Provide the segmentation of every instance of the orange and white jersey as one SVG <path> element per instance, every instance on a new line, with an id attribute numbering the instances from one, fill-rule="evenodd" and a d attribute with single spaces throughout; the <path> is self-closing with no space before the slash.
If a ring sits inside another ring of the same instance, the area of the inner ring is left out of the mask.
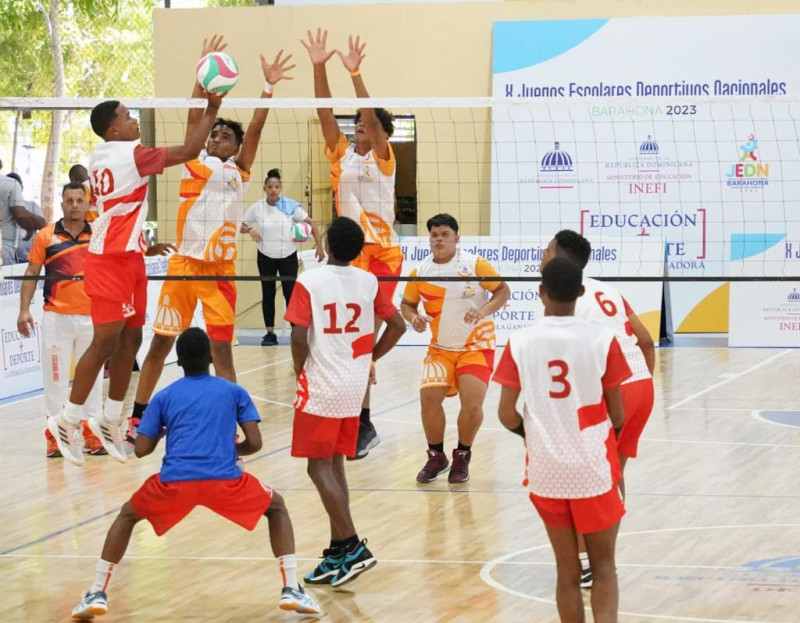
<path id="1" fill-rule="evenodd" d="M 626 383 L 651 378 L 644 356 L 631 329 L 628 318 L 634 312 L 624 298 L 616 289 L 609 285 L 592 278 L 584 277 L 583 282 L 586 291 L 583 296 L 578 298 L 575 310 L 575 316 L 598 323 L 609 328 L 614 332 L 633 374 Z"/>
<path id="2" fill-rule="evenodd" d="M 205 261 L 232 261 L 236 259 L 239 228 L 244 216 L 244 191 L 251 174 L 237 166 L 233 158 L 223 161 L 203 150 L 197 159 L 187 162 L 184 167 L 180 188 L 181 203 L 179 207 L 177 219 L 177 254 Z"/>
<path id="3" fill-rule="evenodd" d="M 604 390 L 619 386 L 631 373 L 614 334 L 610 329 L 573 316 L 561 317 L 547 316 L 527 328 L 511 335 L 493 378 L 497 382 L 507 387 L 520 390 L 524 401 L 523 417 L 529 461 L 527 471 L 530 492 L 541 497 L 571 499 L 593 497 L 609 491 L 618 481 L 620 474 L 615 441 L 604 398 Z"/>
<path id="4" fill-rule="evenodd" d="M 393 228 L 395 220 L 395 193 L 396 161 L 391 145 L 388 145 L 389 156 L 387 160 L 380 158 L 374 150 L 363 156 L 356 153 L 355 146 L 341 133 L 338 142 L 334 150 L 325 147 L 325 155 L 332 162 L 331 177 L 338 215 L 347 217 L 359 223 L 365 233 L 365 243 L 377 243 L 384 247 L 391 247 L 399 245 L 399 238 Z"/>
<path id="5" fill-rule="evenodd" d="M 90 180 L 86 179 L 83 183 L 84 190 L 86 194 L 86 202 L 89 207 L 85 215 L 85 219 L 88 223 L 92 223 L 98 216 L 96 199 L 92 191 Z"/>
<path id="6" fill-rule="evenodd" d="M 163 172 L 166 159 L 166 148 L 152 148 L 143 146 L 137 141 L 108 141 L 100 144 L 91 155 L 89 165 L 91 190 L 96 200 L 98 216 L 92 223 L 92 236 L 88 252 L 99 254 L 134 252 L 144 252 L 148 247 L 142 231 L 143 224 L 147 216 L 148 176 Z"/>
<path id="7" fill-rule="evenodd" d="M 313 415 L 324 417 L 341 418 L 358 416 L 367 387 L 374 341 L 374 316 L 387 319 L 398 311 L 379 289 L 376 277 L 370 273 L 350 266 L 325 265 L 315 270 L 303 272 L 297 279 L 285 317 L 290 322 L 308 328 L 309 352 L 297 385 L 295 409 Z"/>
<path id="8" fill-rule="evenodd" d="M 431 317 L 432 345 L 443 349 L 457 351 L 490 350 L 495 348 L 495 324 L 491 317 L 476 325 L 467 324 L 463 319 L 469 310 L 481 307 L 487 301 L 487 292 L 492 292 L 502 285 L 502 281 L 480 282 L 480 277 L 497 277 L 498 273 L 491 264 L 482 257 L 457 249 L 452 261 L 442 264 L 436 263 L 431 255 L 419 267 L 412 270 L 409 276 L 430 277 L 430 281 L 408 282 L 402 298 L 413 304 L 423 303 L 425 314 Z M 435 282 L 437 277 L 475 277 L 475 281 Z"/>

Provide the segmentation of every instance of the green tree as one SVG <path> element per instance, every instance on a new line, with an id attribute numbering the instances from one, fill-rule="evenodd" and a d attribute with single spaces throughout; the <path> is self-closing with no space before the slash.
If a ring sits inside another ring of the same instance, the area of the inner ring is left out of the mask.
<path id="1" fill-rule="evenodd" d="M 21 97 L 152 97 L 154 84 L 151 15 L 156 0 L 3 0 L 0 4 L 0 38 L 3 42 L 3 53 L 0 57 L 0 94 Z M 35 148 L 47 147 L 46 165 L 42 181 L 42 206 L 46 214 L 52 213 L 57 175 L 70 164 L 86 158 L 87 147 L 96 141 L 88 127 L 88 111 L 42 111 L 31 114 L 30 122 Z M 68 145 L 62 156 L 62 139 Z M 21 122 L 18 112 L 15 124 Z M 13 162 L 16 143 L 12 149 Z"/>

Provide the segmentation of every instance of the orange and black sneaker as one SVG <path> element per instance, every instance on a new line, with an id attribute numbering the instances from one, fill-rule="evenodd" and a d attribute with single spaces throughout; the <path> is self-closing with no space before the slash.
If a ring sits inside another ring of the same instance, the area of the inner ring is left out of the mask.
<path id="1" fill-rule="evenodd" d="M 87 424 L 87 420 L 82 420 L 82 427 L 84 439 L 84 453 L 94 456 L 108 455 L 100 439 L 92 433 Z"/>
<path id="2" fill-rule="evenodd" d="M 45 431 L 46 443 L 46 458 L 61 458 L 62 455 L 59 449 L 55 438 L 50 431 L 46 429 Z"/>

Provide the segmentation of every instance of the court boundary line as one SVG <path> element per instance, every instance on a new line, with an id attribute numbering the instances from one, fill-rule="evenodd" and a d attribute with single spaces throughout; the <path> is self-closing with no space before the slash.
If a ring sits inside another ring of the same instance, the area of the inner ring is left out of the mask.
<path id="1" fill-rule="evenodd" d="M 551 547 L 550 543 L 523 549 L 503 555 L 491 561 L 481 569 L 479 576 L 483 582 L 501 592 L 528 600 L 555 606 L 556 601 L 520 592 L 515 589 L 506 586 L 493 578 L 490 572 L 499 564 L 505 564 L 508 560 L 523 554 Z M 639 535 L 688 531 L 737 529 L 800 527 L 799 523 L 782 523 L 780 524 L 757 524 L 702 526 L 690 526 L 675 528 L 662 528 L 619 533 L 618 537 Z M 673 615 L 651 614 L 624 611 L 620 610 L 619 615 L 674 621 L 692 621 L 704 623 L 740 623 L 741 619 L 718 619 Z M 747 619 L 752 623 L 780 623 L 772 621 L 757 621 Z M 585 606 L 584 611 L 591 613 L 591 606 Z"/>
<path id="2" fill-rule="evenodd" d="M 786 349 L 730 377 L 726 378 L 719 382 L 689 396 L 666 408 L 667 411 L 672 410 L 695 399 L 744 376 L 792 352 L 792 349 Z"/>

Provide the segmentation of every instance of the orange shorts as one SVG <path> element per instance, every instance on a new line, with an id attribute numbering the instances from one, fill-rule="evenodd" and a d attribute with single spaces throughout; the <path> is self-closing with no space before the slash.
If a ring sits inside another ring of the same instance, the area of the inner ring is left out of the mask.
<path id="1" fill-rule="evenodd" d="M 231 342 L 233 338 L 236 300 L 237 293 L 235 282 L 224 280 L 217 281 L 211 280 L 189 281 L 165 281 L 162 286 L 158 307 L 153 325 L 154 334 L 168 336 L 177 336 L 190 326 L 198 301 L 202 302 L 207 334 L 213 340 Z M 210 262 L 179 255 L 174 255 L 169 258 L 167 276 L 186 276 L 223 277 L 235 276 L 235 262 Z"/>
<path id="2" fill-rule="evenodd" d="M 147 299 L 147 279 L 143 255 L 137 252 L 100 255 L 87 252 L 84 267 L 84 288 L 91 301 L 91 315 L 93 324 L 97 325 L 124 320 L 126 327 L 141 328 L 145 322 Z"/>
<path id="3" fill-rule="evenodd" d="M 458 392 L 458 378 L 465 373 L 479 378 L 488 385 L 493 368 L 495 350 L 451 351 L 432 346 L 430 346 L 423 364 L 423 372 L 421 388 L 448 387 L 447 397 L 455 396 Z"/>
<path id="4" fill-rule="evenodd" d="M 623 427 L 617 442 L 618 453 L 628 458 L 636 458 L 638 450 L 638 442 L 640 437 L 652 411 L 654 400 L 654 387 L 652 379 L 643 379 L 631 383 L 620 385 L 625 417 Z"/>
<path id="5" fill-rule="evenodd" d="M 529 497 L 546 526 L 553 528 L 573 528 L 578 532 L 583 534 L 601 531 L 610 528 L 619 521 L 626 512 L 619 488 L 615 484 L 609 491 L 599 496 L 577 499 L 562 499 L 541 497 L 531 493 Z"/>
<path id="6" fill-rule="evenodd" d="M 371 273 L 378 277 L 396 277 L 401 275 L 403 256 L 401 247 L 384 247 L 376 243 L 369 243 L 364 245 L 363 249 L 359 257 L 352 261 L 351 265 Z M 379 281 L 379 288 L 389 300 L 393 300 L 398 283 L 397 281 Z"/>
<path id="7" fill-rule="evenodd" d="M 184 518 L 198 505 L 207 507 L 214 512 L 249 530 L 253 530 L 261 517 L 265 514 L 271 503 L 273 495 L 272 489 L 250 474 L 244 472 L 242 477 L 234 480 L 205 480 L 181 481 L 162 483 L 159 473 L 152 476 L 132 495 L 131 502 L 136 513 L 151 523 L 156 534 L 160 537 Z"/>
<path id="8" fill-rule="evenodd" d="M 316 416 L 295 409 L 291 455 L 295 457 L 306 458 L 330 458 L 336 453 L 352 457 L 355 455 L 360 420 L 359 416 L 340 418 Z"/>

